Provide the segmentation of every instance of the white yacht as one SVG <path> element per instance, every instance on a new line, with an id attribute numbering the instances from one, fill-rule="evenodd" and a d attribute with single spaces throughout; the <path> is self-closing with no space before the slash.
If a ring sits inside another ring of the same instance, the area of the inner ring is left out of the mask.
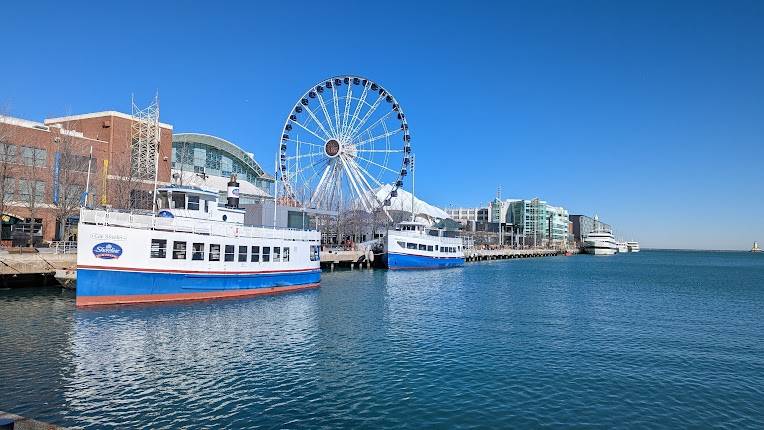
<path id="1" fill-rule="evenodd" d="M 617 252 L 620 253 L 625 253 L 629 252 L 628 246 L 627 242 L 624 242 L 620 241 L 616 243 L 617 247 Z"/>
<path id="2" fill-rule="evenodd" d="M 635 241 L 629 241 L 625 244 L 627 244 L 628 250 L 630 252 L 638 252 L 640 251 L 640 247 L 639 242 Z"/>
<path id="3" fill-rule="evenodd" d="M 751 252 L 755 253 L 760 252 L 762 252 L 762 248 L 760 248 L 759 243 L 755 241 L 753 244 L 751 251 Z"/>
<path id="4" fill-rule="evenodd" d="M 615 255 L 618 251 L 618 247 L 611 231 L 602 229 L 596 229 L 589 233 L 583 240 L 584 247 L 584 251 L 590 254 L 597 255 Z"/>

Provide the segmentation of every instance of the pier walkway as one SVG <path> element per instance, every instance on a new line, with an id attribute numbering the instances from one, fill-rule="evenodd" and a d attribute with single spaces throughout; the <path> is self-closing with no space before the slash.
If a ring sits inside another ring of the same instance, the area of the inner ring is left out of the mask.
<path id="1" fill-rule="evenodd" d="M 580 251 L 575 249 L 571 250 L 549 249 L 504 249 L 482 250 L 471 249 L 465 251 L 465 262 L 472 262 L 501 259 L 524 258 L 543 257 L 563 255 L 567 253 L 576 254 Z"/>

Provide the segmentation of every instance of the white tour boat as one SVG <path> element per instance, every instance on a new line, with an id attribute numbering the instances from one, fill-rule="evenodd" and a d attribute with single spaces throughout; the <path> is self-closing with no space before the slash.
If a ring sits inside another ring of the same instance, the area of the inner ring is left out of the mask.
<path id="1" fill-rule="evenodd" d="M 616 242 L 617 250 L 618 253 L 626 253 L 629 251 L 628 247 L 627 242 Z"/>
<path id="2" fill-rule="evenodd" d="M 463 266 L 465 260 L 463 247 L 461 238 L 443 236 L 446 231 L 438 229 L 429 229 L 424 223 L 411 221 L 413 222 L 401 222 L 395 230 L 388 230 L 384 241 L 383 265 L 390 269 L 431 269 Z"/>
<path id="3" fill-rule="evenodd" d="M 618 251 L 617 244 L 611 231 L 602 229 L 596 229 L 588 234 L 583 241 L 584 251 L 590 254 L 597 255 L 615 255 Z"/>
<path id="4" fill-rule="evenodd" d="M 627 244 L 629 252 L 638 252 L 640 251 L 640 247 L 639 242 L 635 241 L 628 241 Z"/>
<path id="5" fill-rule="evenodd" d="M 278 293 L 320 286 L 320 232 L 270 227 L 244 226 L 245 210 L 238 207 L 238 185 L 233 177 L 229 187 L 227 206 L 218 206 L 218 193 L 192 187 L 174 186 L 157 189 L 157 212 L 131 213 L 109 210 L 81 209 L 78 236 L 76 304 L 80 306 L 204 299 Z"/>

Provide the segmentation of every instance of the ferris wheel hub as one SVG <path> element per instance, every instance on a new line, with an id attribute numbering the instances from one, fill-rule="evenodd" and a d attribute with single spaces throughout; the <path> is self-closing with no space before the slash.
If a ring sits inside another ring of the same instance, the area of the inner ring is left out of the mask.
<path id="1" fill-rule="evenodd" d="M 340 143 L 335 139 L 330 139 L 325 142 L 324 148 L 325 154 L 329 157 L 333 158 L 339 155 L 341 147 Z"/>

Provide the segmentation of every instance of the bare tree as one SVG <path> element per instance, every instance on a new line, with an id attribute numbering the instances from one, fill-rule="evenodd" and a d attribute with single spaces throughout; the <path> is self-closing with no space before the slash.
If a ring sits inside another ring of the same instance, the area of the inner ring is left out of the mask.
<path id="1" fill-rule="evenodd" d="M 83 194 L 85 190 L 90 148 L 85 148 L 83 144 L 76 142 L 68 131 L 71 127 L 63 127 L 61 135 L 54 140 L 54 153 L 51 197 L 54 212 L 58 227 L 58 237 L 64 241 L 69 235 L 67 220 L 76 213 L 80 205 Z"/>
<path id="2" fill-rule="evenodd" d="M 149 181 L 140 179 L 133 168 L 130 153 L 124 153 L 113 156 L 109 163 L 107 175 L 106 189 L 101 191 L 106 193 L 106 200 L 111 207 L 122 209 L 151 209 L 151 192 L 147 190 L 153 186 L 153 181 Z"/>
<path id="3" fill-rule="evenodd" d="M 7 202 L 6 195 L 13 195 L 15 190 L 15 178 L 13 174 L 17 166 L 17 142 L 19 135 L 17 131 L 17 127 L 12 124 L 12 118 L 8 114 L 9 110 L 6 108 L 0 108 L 0 214 L 6 213 L 5 212 Z"/>
<path id="4" fill-rule="evenodd" d="M 36 216 L 40 207 L 44 204 L 45 190 L 45 178 L 51 176 L 47 174 L 47 154 L 44 149 L 30 146 L 22 146 L 20 153 L 20 159 L 18 187 L 18 191 L 17 195 L 21 204 L 28 209 L 29 216 L 30 220 L 28 242 L 29 247 L 34 246 L 34 242 L 35 230 L 37 226 Z"/>

